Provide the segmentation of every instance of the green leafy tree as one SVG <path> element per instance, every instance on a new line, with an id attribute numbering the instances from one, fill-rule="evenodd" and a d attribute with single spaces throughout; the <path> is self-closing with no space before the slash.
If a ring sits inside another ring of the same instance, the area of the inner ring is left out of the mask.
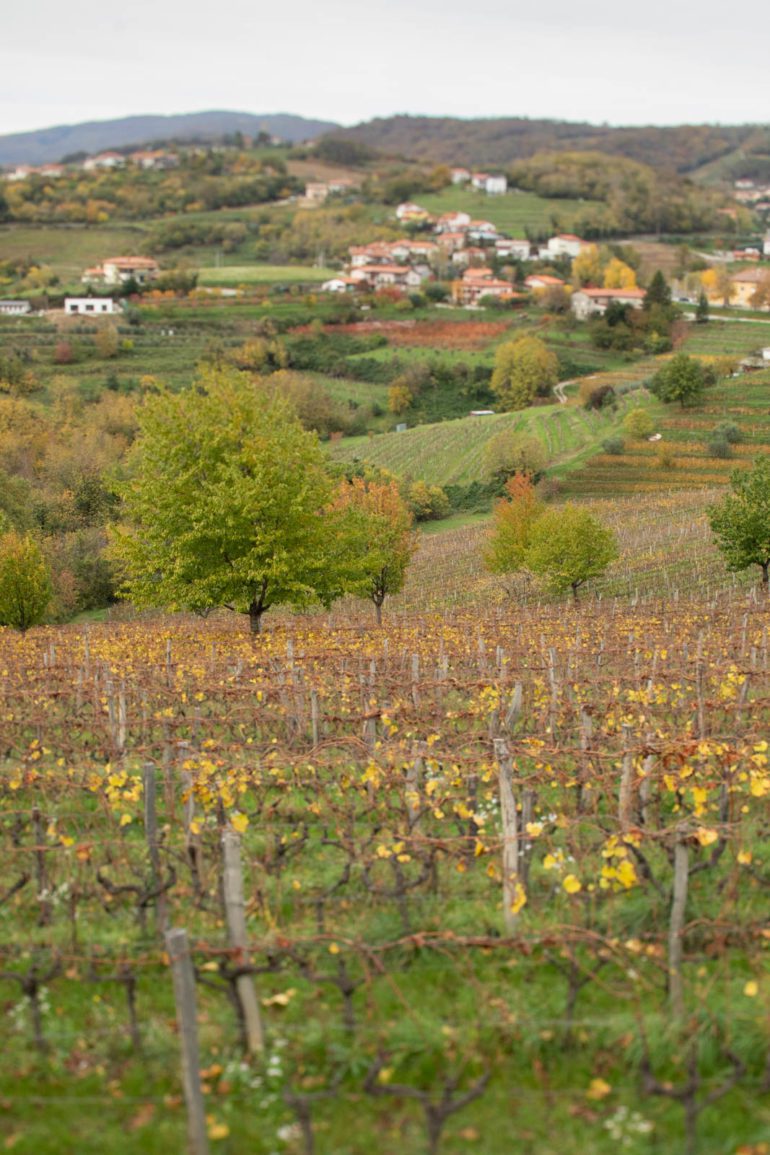
<path id="1" fill-rule="evenodd" d="M 417 545 L 412 531 L 413 515 L 401 495 L 397 481 L 369 481 L 359 476 L 341 485 L 335 507 L 342 515 L 342 521 L 338 528 L 337 544 L 341 549 L 340 570 L 347 573 L 345 584 L 347 591 L 370 599 L 374 604 L 378 626 L 382 620 L 382 607 L 386 597 L 402 590 L 409 563 Z"/>
<path id="2" fill-rule="evenodd" d="M 484 561 L 487 569 L 494 573 L 509 574 L 521 570 L 524 566 L 533 528 L 544 512 L 544 506 L 538 499 L 530 477 L 524 473 L 517 473 L 506 482 L 507 497 L 497 502 L 493 510 L 491 530 L 484 553 Z"/>
<path id="3" fill-rule="evenodd" d="M 710 316 L 709 302 L 705 290 L 701 289 L 695 312 L 695 320 L 697 324 L 705 324 L 709 322 Z"/>
<path id="4" fill-rule="evenodd" d="M 558 380 L 558 360 L 555 354 L 547 348 L 543 341 L 533 336 L 522 336 L 515 341 L 502 344 L 497 350 L 494 369 L 491 380 L 491 386 L 505 408 L 510 410 L 523 408 L 531 404 L 537 395 L 547 395 Z"/>
<path id="5" fill-rule="evenodd" d="M 601 575 L 619 554 L 614 534 L 584 509 L 569 504 L 561 508 L 548 510 L 533 525 L 523 563 L 531 572 L 545 579 L 552 592 L 563 593 L 570 589 L 576 599 L 579 587 L 590 579 Z"/>
<path id="6" fill-rule="evenodd" d="M 731 491 L 722 500 L 709 506 L 707 513 L 712 531 L 729 570 L 734 572 L 746 569 L 753 565 L 760 566 L 764 588 L 768 589 L 768 571 L 770 567 L 770 456 L 757 459 L 751 470 L 735 470 L 731 475 Z"/>
<path id="7" fill-rule="evenodd" d="M 653 432 L 654 426 L 654 421 L 648 410 L 640 408 L 636 408 L 628 412 L 623 421 L 623 428 L 628 435 L 636 439 L 641 439 L 647 437 Z"/>
<path id="8" fill-rule="evenodd" d="M 682 407 L 697 403 L 702 396 L 706 381 L 704 370 L 700 363 L 684 353 L 677 353 L 671 359 L 654 377 L 651 384 L 651 391 L 664 403 L 679 402 Z"/>
<path id="9" fill-rule="evenodd" d="M 52 596 L 52 587 L 49 568 L 38 545 L 31 536 L 11 531 L 0 537 L 0 626 L 8 626 L 24 632 L 44 619 Z"/>
<path id="10" fill-rule="evenodd" d="M 659 269 L 653 276 L 648 286 L 643 308 L 648 311 L 657 305 L 667 307 L 671 305 L 671 291 L 663 273 Z"/>
<path id="11" fill-rule="evenodd" d="M 263 612 L 278 604 L 302 606 L 319 600 L 326 605 L 343 591 L 342 575 L 335 570 L 330 551 L 335 535 L 328 510 L 333 488 L 316 435 L 303 430 L 287 403 L 263 392 L 239 373 L 225 369 L 203 377 L 199 387 L 177 394 L 165 391 L 147 398 L 139 416 L 140 432 L 132 458 L 132 480 L 121 488 L 127 526 L 114 532 L 110 554 L 124 569 L 123 591 L 136 605 L 207 612 L 218 606 L 248 614 L 252 633 L 259 633 Z"/>
<path id="12" fill-rule="evenodd" d="M 541 441 L 532 434 L 518 433 L 509 429 L 504 429 L 497 433 L 486 443 L 483 453 L 483 469 L 487 478 L 503 481 L 515 473 L 520 472 L 532 475 L 536 481 L 548 464 L 547 452 Z"/>

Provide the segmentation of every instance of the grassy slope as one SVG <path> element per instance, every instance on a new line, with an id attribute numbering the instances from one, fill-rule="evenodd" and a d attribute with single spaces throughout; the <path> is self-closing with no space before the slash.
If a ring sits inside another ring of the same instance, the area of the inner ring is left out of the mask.
<path id="1" fill-rule="evenodd" d="M 417 197 L 418 202 L 432 213 L 442 213 L 450 211 L 466 211 L 475 219 L 491 220 L 500 230 L 522 237 L 526 228 L 537 230 L 551 227 L 552 218 L 557 218 L 562 228 L 567 229 L 576 213 L 600 207 L 599 202 L 543 198 L 528 192 L 510 192 L 503 196 L 491 196 L 460 187 L 444 189 L 441 193 Z"/>
<path id="2" fill-rule="evenodd" d="M 0 228 L 0 259 L 31 259 L 34 263 L 49 265 L 63 282 L 78 280 L 85 268 L 113 255 L 132 255 L 138 253 L 145 234 L 144 226 L 138 225 L 85 227 L 9 226 Z"/>
<path id="3" fill-rule="evenodd" d="M 242 284 L 258 284 L 281 283 L 301 284 L 305 283 L 314 284 L 324 282 L 336 274 L 333 269 L 304 266 L 235 265 L 212 268 L 207 268 L 199 270 L 199 284 L 204 287 L 235 286 Z"/>
<path id="4" fill-rule="evenodd" d="M 363 459 L 402 475 L 408 474 L 436 485 L 463 484 L 482 480 L 483 451 L 487 442 L 502 429 L 536 435 L 546 448 L 552 463 L 567 463 L 573 456 L 593 447 L 617 428 L 623 414 L 633 403 L 624 398 L 615 413 L 604 414 L 589 412 L 575 405 L 560 406 L 556 405 L 540 406 L 517 412 L 484 417 L 468 417 L 431 425 L 418 426 L 400 433 L 392 432 L 376 437 L 349 438 L 333 447 L 332 454 L 336 460 Z"/>

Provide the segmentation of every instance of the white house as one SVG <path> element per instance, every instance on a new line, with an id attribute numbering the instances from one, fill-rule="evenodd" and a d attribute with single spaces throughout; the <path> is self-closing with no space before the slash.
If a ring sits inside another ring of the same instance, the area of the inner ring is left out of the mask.
<path id="1" fill-rule="evenodd" d="M 121 305 L 112 298 L 96 298 L 92 297 L 80 298 L 67 297 L 64 302 L 64 309 L 65 315 L 111 315 L 121 312 Z"/>
<path id="2" fill-rule="evenodd" d="M 321 285 L 321 291 L 333 293 L 342 293 L 354 291 L 358 283 L 355 278 L 344 276 L 338 276 L 328 280 Z"/>
<path id="3" fill-rule="evenodd" d="M 511 238 L 498 238 L 495 242 L 495 250 L 497 255 L 501 258 L 506 258 L 525 261 L 531 259 L 531 244 L 527 239 Z"/>
<path id="4" fill-rule="evenodd" d="M 84 161 L 82 166 L 85 171 L 93 171 L 97 169 L 105 169 L 109 170 L 123 167 L 126 162 L 126 158 L 122 154 L 115 152 L 105 152 L 92 157 L 89 157 Z"/>
<path id="5" fill-rule="evenodd" d="M 567 256 L 573 258 L 579 256 L 586 244 L 580 238 L 573 234 L 559 234 L 549 239 L 546 248 L 546 255 L 552 257 Z"/>
<path id="6" fill-rule="evenodd" d="M 458 232 L 466 229 L 470 226 L 472 217 L 467 213 L 462 211 L 455 211 L 446 213 L 441 215 L 436 223 L 435 230 L 437 234 Z"/>
<path id="7" fill-rule="evenodd" d="M 763 244 L 763 255 L 766 257 L 770 257 L 770 233 L 766 233 Z"/>
<path id="8" fill-rule="evenodd" d="M 473 188 L 491 195 L 500 195 L 507 192 L 507 180 L 505 176 L 497 174 L 490 174 L 483 172 L 474 172 L 471 177 L 471 183 Z"/>
<path id="9" fill-rule="evenodd" d="M 762 356 L 764 361 L 770 362 L 770 346 L 762 348 Z"/>
<path id="10" fill-rule="evenodd" d="M 483 220 L 472 220 L 467 230 L 469 239 L 479 241 L 483 240 L 494 241 L 498 235 L 498 231 L 496 226 L 492 222 Z"/>
<path id="11" fill-rule="evenodd" d="M 414 221 L 423 221 L 428 219 L 430 215 L 424 208 L 412 202 L 403 202 L 397 206 L 395 215 L 397 219 L 403 223 Z"/>
<path id="12" fill-rule="evenodd" d="M 19 316 L 31 313 L 31 303 L 27 300 L 0 300 L 0 316 Z"/>
<path id="13" fill-rule="evenodd" d="M 452 168 L 450 171 L 451 180 L 454 185 L 468 183 L 471 178 L 471 174 L 468 169 L 459 167 L 460 168 Z"/>
<path id="14" fill-rule="evenodd" d="M 82 279 L 84 283 L 101 283 L 107 285 L 116 285 L 125 284 L 132 281 L 139 285 L 144 285 L 158 276 L 160 270 L 158 264 L 154 259 L 141 257 L 111 257 L 105 259 L 101 265 L 85 270 Z"/>
<path id="15" fill-rule="evenodd" d="M 642 309 L 646 295 L 646 290 L 638 288 L 614 289 L 599 288 L 589 289 L 576 290 L 572 295 L 571 302 L 572 311 L 579 320 L 585 320 L 594 315 L 603 315 L 610 304 L 614 302 L 624 305 L 628 305 L 635 309 Z"/>
<path id="16" fill-rule="evenodd" d="M 9 181 L 18 181 L 27 179 L 35 171 L 31 166 L 25 165 L 18 165 L 13 169 L 5 174 L 5 178 Z"/>
<path id="17" fill-rule="evenodd" d="M 422 283 L 423 277 L 420 272 L 407 266 L 397 265 L 375 264 L 377 265 L 360 266 L 351 271 L 351 277 L 358 283 L 365 284 L 374 289 L 389 287 L 409 288 L 418 286 Z"/>

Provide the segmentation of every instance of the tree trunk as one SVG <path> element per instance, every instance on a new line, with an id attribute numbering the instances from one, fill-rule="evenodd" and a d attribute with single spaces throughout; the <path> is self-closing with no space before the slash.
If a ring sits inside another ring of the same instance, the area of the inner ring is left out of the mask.
<path id="1" fill-rule="evenodd" d="M 768 588 L 768 570 L 770 566 L 770 561 L 765 561 L 760 563 L 762 571 L 762 584 L 766 592 Z"/>
<path id="2" fill-rule="evenodd" d="M 376 620 L 377 626 L 382 626 L 382 601 L 378 600 L 374 601 L 376 616 Z"/>
<path id="3" fill-rule="evenodd" d="M 261 634 L 261 619 L 264 611 L 258 603 L 252 602 L 249 608 L 249 622 L 250 634 L 254 636 Z"/>

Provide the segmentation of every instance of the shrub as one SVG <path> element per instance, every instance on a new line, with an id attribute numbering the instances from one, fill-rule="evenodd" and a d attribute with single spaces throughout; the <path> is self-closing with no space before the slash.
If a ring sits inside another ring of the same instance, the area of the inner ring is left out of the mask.
<path id="1" fill-rule="evenodd" d="M 623 423 L 624 429 L 628 435 L 636 439 L 641 439 L 649 436 L 654 431 L 654 422 L 650 414 L 646 409 L 638 408 L 629 412 L 625 417 Z"/>
<path id="2" fill-rule="evenodd" d="M 624 440 L 621 436 L 613 436 L 606 439 L 602 442 L 602 447 L 604 452 L 611 455 L 622 455 L 625 447 Z"/>
<path id="3" fill-rule="evenodd" d="M 486 444 L 483 451 L 483 468 L 485 477 L 489 480 L 504 481 L 513 474 L 520 472 L 531 475 L 536 481 L 545 469 L 548 462 L 546 450 L 538 438 L 530 434 L 514 432 L 506 429 L 495 434 Z"/>
<path id="4" fill-rule="evenodd" d="M 744 434 L 738 425 L 733 422 L 725 421 L 717 425 L 712 432 L 712 439 L 717 438 L 723 439 L 732 444 L 736 444 L 741 443 L 744 439 Z"/>
<path id="5" fill-rule="evenodd" d="M 721 459 L 728 459 L 734 456 L 734 452 L 732 446 L 726 437 L 717 434 L 713 434 L 707 443 L 706 449 L 708 456 Z"/>

